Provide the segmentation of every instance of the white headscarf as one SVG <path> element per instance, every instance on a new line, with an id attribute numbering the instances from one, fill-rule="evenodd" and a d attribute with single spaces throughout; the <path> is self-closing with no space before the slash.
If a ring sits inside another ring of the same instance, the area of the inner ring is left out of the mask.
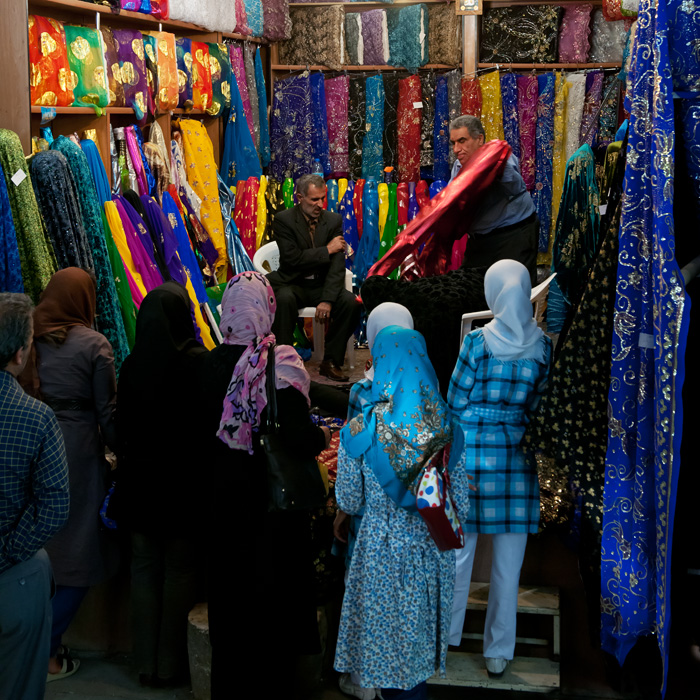
<path id="1" fill-rule="evenodd" d="M 385 328 L 393 325 L 412 330 L 414 329 L 413 317 L 407 308 L 399 304 L 392 302 L 384 302 L 376 307 L 369 315 L 367 321 L 367 336 L 369 349 L 371 353 L 372 351 L 375 339 L 378 333 Z M 371 367 L 365 371 L 365 376 L 372 381 L 375 369 Z"/>
<path id="2" fill-rule="evenodd" d="M 496 262 L 486 272 L 484 283 L 486 301 L 495 318 L 483 327 L 483 334 L 490 353 L 496 358 L 502 361 L 512 361 L 522 359 L 533 359 L 544 362 L 545 343 L 540 342 L 544 334 L 535 321 L 530 297 L 531 291 L 530 275 L 526 267 L 518 261 L 506 259 Z"/>

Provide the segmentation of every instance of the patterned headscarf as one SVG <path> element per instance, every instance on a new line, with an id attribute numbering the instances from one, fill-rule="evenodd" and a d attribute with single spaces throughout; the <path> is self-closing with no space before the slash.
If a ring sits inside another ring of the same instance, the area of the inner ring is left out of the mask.
<path id="1" fill-rule="evenodd" d="M 428 357 L 424 338 L 419 332 L 396 326 L 389 326 L 377 333 L 372 352 L 375 370 L 370 399 L 362 406 L 362 412 L 347 424 L 341 432 L 341 441 L 348 453 L 355 458 L 364 456 L 388 496 L 399 506 L 410 511 L 416 511 L 415 484 L 428 459 L 452 441 L 452 431 L 449 410 L 439 391 L 437 377 Z"/>
<path id="2" fill-rule="evenodd" d="M 247 271 L 234 276 L 229 282 L 223 295 L 220 327 L 224 344 L 246 346 L 245 350 L 236 364 L 223 406 L 223 411 L 217 436 L 232 449 L 244 449 L 253 455 L 253 432 L 260 428 L 260 417 L 267 403 L 266 382 L 266 370 L 269 350 L 275 343 L 275 337 L 271 330 L 276 308 L 276 300 L 272 288 L 263 274 Z M 294 387 L 303 394 L 309 404 L 309 376 L 298 354 L 290 345 L 280 345 L 275 348 L 276 389 Z"/>

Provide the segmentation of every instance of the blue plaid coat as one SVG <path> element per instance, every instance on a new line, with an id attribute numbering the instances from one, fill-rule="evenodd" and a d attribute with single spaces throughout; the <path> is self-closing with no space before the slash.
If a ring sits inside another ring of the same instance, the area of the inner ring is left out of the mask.
<path id="1" fill-rule="evenodd" d="M 552 341 L 545 335 L 542 340 L 546 345 L 543 364 L 536 360 L 500 361 L 490 355 L 480 328 L 465 337 L 450 383 L 447 400 L 455 416 L 455 428 L 459 425 L 464 431 L 467 473 L 473 476 L 477 491 L 470 494 L 470 508 L 467 521 L 462 523 L 465 531 L 491 534 L 506 533 L 537 533 L 539 521 L 539 487 L 534 459 L 522 448 L 521 443 L 530 414 L 536 406 L 548 379 L 552 350 Z"/>

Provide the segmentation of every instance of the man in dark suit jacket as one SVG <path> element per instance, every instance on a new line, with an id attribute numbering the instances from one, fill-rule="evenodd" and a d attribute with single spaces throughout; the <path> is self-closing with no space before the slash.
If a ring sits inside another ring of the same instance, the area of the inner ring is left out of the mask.
<path id="1" fill-rule="evenodd" d="M 348 381 L 342 370 L 347 342 L 358 322 L 361 308 L 354 295 L 345 289 L 345 243 L 342 233 L 342 219 L 340 215 L 328 212 L 322 206 L 326 193 L 326 184 L 321 176 L 306 174 L 297 181 L 297 206 L 275 214 L 273 225 L 274 239 L 279 246 L 280 264 L 279 269 L 267 275 L 276 295 L 277 307 L 273 331 L 280 344 L 293 344 L 293 334 L 297 321 L 299 307 L 316 306 L 316 319 L 328 325 L 325 343 L 325 354 L 319 370 L 321 374 L 337 381 Z"/>

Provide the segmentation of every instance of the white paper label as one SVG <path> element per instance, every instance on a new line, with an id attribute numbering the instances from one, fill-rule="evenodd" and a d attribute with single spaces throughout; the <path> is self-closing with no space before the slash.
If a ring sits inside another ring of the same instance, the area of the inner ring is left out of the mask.
<path id="1" fill-rule="evenodd" d="M 653 349 L 654 347 L 654 338 L 652 334 L 644 333 L 640 333 L 639 338 L 638 345 L 640 348 L 644 348 Z"/>
<path id="2" fill-rule="evenodd" d="M 607 208 L 607 204 L 601 204 L 599 207 L 599 214 L 602 216 L 606 214 Z"/>
<path id="3" fill-rule="evenodd" d="M 17 186 L 22 183 L 23 180 L 27 177 L 25 172 L 20 169 L 12 176 L 11 180 L 15 186 Z"/>
<path id="4" fill-rule="evenodd" d="M 414 102 L 413 104 L 413 108 L 420 109 L 424 108 L 423 107 L 423 103 L 421 102 Z"/>

